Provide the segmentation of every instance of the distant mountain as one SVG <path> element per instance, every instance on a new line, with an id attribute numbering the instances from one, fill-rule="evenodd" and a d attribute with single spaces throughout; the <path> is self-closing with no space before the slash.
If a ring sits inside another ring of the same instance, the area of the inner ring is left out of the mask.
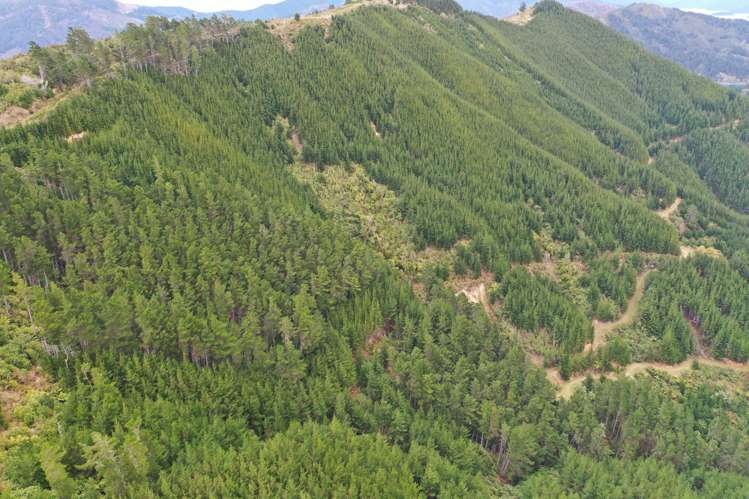
<path id="1" fill-rule="evenodd" d="M 666 7 L 698 11 L 705 14 L 713 14 L 717 16 L 738 18 L 749 17 L 749 1 L 745 0 L 652 0 L 651 3 Z M 536 4 L 537 0 L 457 0 L 465 9 L 500 18 L 510 16 L 516 13 L 523 3 L 529 6 Z M 624 7 L 632 3 L 632 0 L 608 0 L 604 2 L 585 0 L 562 0 L 561 3 L 572 9 L 594 17 L 600 17 L 604 16 L 614 9 Z"/>
<path id="2" fill-rule="evenodd" d="M 661 0 L 654 2 L 660 5 L 682 9 L 700 9 L 717 12 L 745 12 L 749 11 L 749 3 L 745 0 Z"/>
<path id="3" fill-rule="evenodd" d="M 0 0 L 0 57 L 6 57 L 26 50 L 30 41 L 36 41 L 43 46 L 64 41 L 69 26 L 83 27 L 95 38 L 105 37 L 133 22 L 140 21 L 127 13 L 127 8 L 113 0 Z"/>
<path id="4" fill-rule="evenodd" d="M 129 11 L 130 15 L 138 19 L 144 19 L 153 16 L 159 16 L 177 19 L 187 18 L 200 13 L 187 8 L 171 6 L 146 6 L 130 5 L 120 4 Z"/>
<path id="5" fill-rule="evenodd" d="M 464 9 L 477 12 L 483 14 L 501 18 L 511 16 L 518 12 L 522 5 L 531 6 L 538 2 L 535 0 L 457 0 Z M 570 9 L 578 11 L 590 16 L 598 18 L 613 10 L 620 8 L 625 0 L 611 0 L 606 3 L 589 0 L 561 0 L 561 3 Z"/>
<path id="6" fill-rule="evenodd" d="M 608 13 L 601 19 L 608 25 L 638 42 L 655 53 L 679 63 L 693 71 L 724 84 L 734 84 L 749 83 L 749 22 L 741 20 L 731 20 L 647 4 L 635 4 Z"/>
<path id="7" fill-rule="evenodd" d="M 634 40 L 654 53 L 678 63 L 697 73 L 710 78 L 724 85 L 749 86 L 749 19 L 749 2 L 743 0 L 652 0 L 660 5 L 638 3 L 622 7 L 629 0 L 608 0 L 604 2 L 589 0 L 568 0 L 562 2 L 565 6 L 600 20 L 614 29 Z M 461 0 L 464 8 L 499 17 L 505 17 L 516 13 L 524 2 L 520 0 Z M 680 10 L 669 6 L 692 10 Z M 531 5 L 536 2 L 530 1 L 526 5 Z"/>
<path id="8" fill-rule="evenodd" d="M 27 50 L 30 41 L 34 41 L 43 46 L 62 43 L 65 39 L 69 27 L 82 27 L 95 38 L 103 38 L 123 29 L 130 23 L 140 23 L 150 16 L 161 16 L 178 19 L 192 16 L 207 17 L 215 14 L 228 15 L 243 20 L 266 19 L 292 16 L 296 13 L 302 14 L 327 8 L 331 3 L 338 5 L 342 4 L 344 0 L 285 0 L 276 4 L 261 6 L 255 9 L 244 11 L 227 11 L 204 13 L 180 7 L 149 7 L 126 4 L 111 0 L 0 0 L 0 58 L 8 57 Z"/>
<path id="9" fill-rule="evenodd" d="M 601 18 L 618 9 L 619 7 L 611 4 L 587 0 L 581 0 L 579 1 L 573 1 L 566 4 L 567 7 L 574 10 L 595 18 Z"/>
<path id="10" fill-rule="evenodd" d="M 240 20 L 271 19 L 277 18 L 290 17 L 297 13 L 304 14 L 317 10 L 323 10 L 328 8 L 332 4 L 339 6 L 343 4 L 345 0 L 285 0 L 279 3 L 263 5 L 254 9 L 246 11 L 229 11 L 221 12 L 221 14 L 225 14 Z"/>

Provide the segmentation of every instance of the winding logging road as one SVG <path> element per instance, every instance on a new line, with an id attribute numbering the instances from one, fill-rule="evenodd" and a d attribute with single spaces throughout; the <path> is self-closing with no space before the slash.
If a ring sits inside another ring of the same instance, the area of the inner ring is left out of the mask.
<path id="1" fill-rule="evenodd" d="M 640 362 L 629 364 L 617 373 L 607 373 L 603 375 L 610 379 L 616 379 L 623 376 L 633 376 L 654 369 L 667 373 L 675 377 L 679 377 L 690 371 L 694 361 L 698 361 L 702 365 L 731 370 L 738 373 L 749 375 L 749 365 L 727 360 L 720 360 L 712 358 L 701 346 L 701 333 L 692 327 L 698 354 L 691 356 L 681 363 L 673 365 L 653 362 Z M 628 302 L 626 310 L 618 320 L 610 322 L 593 320 L 594 336 L 592 344 L 586 345 L 585 351 L 594 351 L 606 345 L 608 337 L 611 333 L 634 322 L 636 318 L 640 302 L 644 295 L 646 279 L 651 270 L 647 270 L 638 276 L 635 292 Z M 546 368 L 545 372 L 548 380 L 559 388 L 558 394 L 559 398 L 569 398 L 578 386 L 584 382 L 587 373 L 575 376 L 566 381 L 562 379 L 558 369 L 554 368 Z M 673 215 L 682 203 L 682 199 L 677 197 L 671 205 L 661 210 L 657 210 L 656 214 L 664 220 L 670 222 Z M 680 246 L 681 258 L 685 258 L 694 253 L 695 249 L 687 246 Z M 738 126 L 742 120 L 734 120 L 711 128 L 719 129 Z M 543 361 L 540 356 L 530 355 L 530 361 L 535 364 L 541 366 Z M 684 136 L 680 136 L 668 140 L 669 145 L 683 141 Z M 649 158 L 648 164 L 653 164 L 653 158 Z"/>
<path id="2" fill-rule="evenodd" d="M 679 364 L 671 365 L 658 362 L 638 362 L 627 365 L 617 372 L 602 373 L 602 376 L 612 379 L 640 374 L 652 369 L 663 372 L 675 377 L 679 377 L 691 371 L 694 360 L 702 365 L 729 370 L 749 376 L 749 364 L 744 364 L 729 360 L 720 360 L 712 358 L 701 346 L 701 334 L 690 324 L 694 335 L 697 354 L 691 356 Z M 638 316 L 639 306 L 645 292 L 647 278 L 654 270 L 649 268 L 637 276 L 635 291 L 628 301 L 626 309 L 618 319 L 609 322 L 596 320 L 591 321 L 594 331 L 593 341 L 585 346 L 584 352 L 593 352 L 606 345 L 611 334 L 620 329 L 634 323 Z M 557 397 L 567 399 L 571 397 L 577 387 L 583 383 L 592 370 L 572 377 L 566 381 L 562 378 L 558 368 L 544 368 L 546 377 L 554 385 L 558 387 Z M 465 295 L 469 302 L 482 305 L 488 316 L 496 320 L 496 315 L 491 305 L 484 282 L 477 285 L 466 287 L 455 293 Z M 682 203 L 682 198 L 678 198 L 667 208 L 656 211 L 657 215 L 668 222 Z M 543 368 L 543 357 L 536 354 L 528 353 L 529 361 L 538 367 Z M 685 258 L 695 251 L 693 247 L 681 246 L 681 258 Z"/>
<path id="3" fill-rule="evenodd" d="M 586 345 L 586 351 L 591 350 L 595 351 L 605 345 L 607 341 L 607 335 L 611 332 L 633 323 L 636 318 L 640 302 L 644 295 L 646 279 L 648 275 L 652 270 L 647 270 L 638 275 L 635 290 L 632 296 L 628 301 L 626 309 L 619 319 L 609 322 L 594 319 L 592 323 L 594 331 L 594 338 L 592 344 Z"/>

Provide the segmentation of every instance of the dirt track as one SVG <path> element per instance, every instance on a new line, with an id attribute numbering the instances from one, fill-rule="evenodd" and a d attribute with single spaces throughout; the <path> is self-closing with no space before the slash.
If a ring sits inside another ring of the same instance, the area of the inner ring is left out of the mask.
<path id="1" fill-rule="evenodd" d="M 678 364 L 672 365 L 654 362 L 641 362 L 629 364 L 619 373 L 607 373 L 602 375 L 609 379 L 618 379 L 622 377 L 632 377 L 646 372 L 651 369 L 664 372 L 674 377 L 679 377 L 692 370 L 693 362 L 698 361 L 699 365 L 731 370 L 738 373 L 749 375 L 749 365 L 727 360 L 719 360 L 703 357 L 693 356 Z M 584 382 L 586 375 L 577 375 L 565 382 L 559 376 L 557 371 L 553 369 L 547 369 L 547 379 L 553 384 L 559 387 L 557 398 L 569 399 L 577 387 Z"/>
<path id="2" fill-rule="evenodd" d="M 594 351 L 606 344 L 606 338 L 609 333 L 615 330 L 630 324 L 635 320 L 640 302 L 644 294 L 645 288 L 645 284 L 647 276 L 653 270 L 648 270 L 638 275 L 635 290 L 632 296 L 627 303 L 627 307 L 618 320 L 607 322 L 594 319 L 592 323 L 594 330 L 594 337 L 592 345 L 586 345 L 586 351 L 591 349 Z"/>
<path id="3" fill-rule="evenodd" d="M 657 210 L 656 213 L 659 217 L 666 221 L 670 221 L 670 219 L 673 214 L 678 208 L 682 201 L 682 198 L 677 197 L 672 205 L 668 207 L 661 210 Z"/>
<path id="4" fill-rule="evenodd" d="M 492 308 L 486 289 L 486 285 L 482 282 L 474 287 L 461 289 L 456 295 L 464 295 L 470 303 L 481 304 L 489 317 L 494 319 L 495 314 Z"/>
<path id="5" fill-rule="evenodd" d="M 604 376 L 610 379 L 617 379 L 623 376 L 634 376 L 652 369 L 664 372 L 675 377 L 679 377 L 691 370 L 693 362 L 697 360 L 700 364 L 713 367 L 732 370 L 736 372 L 749 374 L 749 365 L 729 360 L 720 360 L 710 357 L 702 346 L 701 333 L 692 326 L 692 330 L 695 337 L 696 350 L 699 354 L 691 356 L 683 362 L 673 365 L 657 362 L 638 362 L 627 365 L 618 373 L 605 373 Z M 638 276 L 635 292 L 628 302 L 627 308 L 620 318 L 615 321 L 609 322 L 593 321 L 594 331 L 594 340 L 592 345 L 587 346 L 586 350 L 597 350 L 605 345 L 609 333 L 632 323 L 636 318 L 639 304 L 644 294 L 647 275 L 652 271 L 648 270 Z M 546 378 L 553 384 L 559 388 L 558 397 L 568 399 L 579 385 L 583 383 L 588 373 L 576 375 L 564 382 L 558 368 L 545 368 Z M 537 356 L 531 356 L 530 361 L 541 368 L 543 360 Z"/>

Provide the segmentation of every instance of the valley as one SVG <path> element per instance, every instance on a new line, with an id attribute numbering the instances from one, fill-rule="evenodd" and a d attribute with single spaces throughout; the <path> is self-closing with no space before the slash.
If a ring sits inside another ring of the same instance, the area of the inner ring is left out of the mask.
<path id="1" fill-rule="evenodd" d="M 76 29 L 61 46 L 37 47 L 1 67 L 12 76 L 0 89 L 0 106 L 9 112 L 0 133 L 0 435 L 0 496 L 38 497 L 744 497 L 749 491 L 749 367 L 749 183 L 749 100 L 653 55 L 602 24 L 550 0 L 538 3 L 510 22 L 467 12 L 451 0 L 371 1 L 265 22 L 221 18 L 155 19 L 99 41 Z"/>

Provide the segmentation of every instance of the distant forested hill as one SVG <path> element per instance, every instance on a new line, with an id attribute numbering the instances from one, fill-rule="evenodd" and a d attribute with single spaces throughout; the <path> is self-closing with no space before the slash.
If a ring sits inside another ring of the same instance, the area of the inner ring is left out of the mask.
<path id="1" fill-rule="evenodd" d="M 745 497 L 749 491 L 749 419 L 745 376 L 749 354 L 749 195 L 730 181 L 746 178 L 748 100 L 653 54 L 602 24 L 548 0 L 509 22 L 464 11 L 451 0 L 399 3 L 371 0 L 295 19 L 245 23 L 229 19 L 152 20 L 100 41 L 74 29 L 60 47 L 39 47 L 2 67 L 17 78 L 0 86 L 0 437 L 1 494 L 22 497 Z"/>
<path id="2" fill-rule="evenodd" d="M 603 18 L 608 25 L 640 43 L 653 52 L 681 64 L 695 72 L 723 83 L 749 83 L 749 21 L 725 19 L 646 4 L 635 4 L 608 14 Z"/>
<path id="3" fill-rule="evenodd" d="M 149 7 L 133 5 L 113 0 L 1 0 L 0 5 L 0 58 L 7 57 L 28 50 L 29 43 L 33 41 L 43 46 L 63 43 L 69 28 L 84 28 L 93 38 L 103 38 L 125 29 L 129 23 L 142 24 L 149 16 L 162 16 L 174 19 L 182 19 L 194 16 L 201 18 L 216 15 L 228 15 L 242 20 L 270 19 L 308 13 L 314 10 L 326 10 L 331 4 L 338 5 L 343 4 L 342 0 L 287 0 L 244 11 L 221 11 L 205 13 L 179 7 Z"/>
<path id="4" fill-rule="evenodd" d="M 749 6 L 745 0 L 651 0 L 646 3 L 672 9 L 700 11 L 704 13 L 713 13 L 725 16 L 738 16 L 744 18 L 749 14 Z M 524 4 L 529 7 L 537 3 L 537 0 L 460 0 L 459 3 L 466 9 L 497 17 L 507 17 L 517 12 L 520 7 Z M 565 0 L 560 2 L 569 8 L 584 12 L 595 17 L 606 14 L 610 10 L 620 9 L 637 2 L 629 0 Z"/>
<path id="5" fill-rule="evenodd" d="M 128 14 L 125 9 L 121 9 L 118 3 L 112 0 L 42 0 L 38 1 L 16 0 L 4 0 L 0 5 L 0 58 L 27 51 L 30 41 L 36 41 L 42 45 L 46 45 L 63 42 L 69 27 L 78 27 L 86 29 L 93 37 L 100 38 L 111 35 L 116 31 L 122 29 L 130 22 L 139 22 L 138 18 Z"/>

